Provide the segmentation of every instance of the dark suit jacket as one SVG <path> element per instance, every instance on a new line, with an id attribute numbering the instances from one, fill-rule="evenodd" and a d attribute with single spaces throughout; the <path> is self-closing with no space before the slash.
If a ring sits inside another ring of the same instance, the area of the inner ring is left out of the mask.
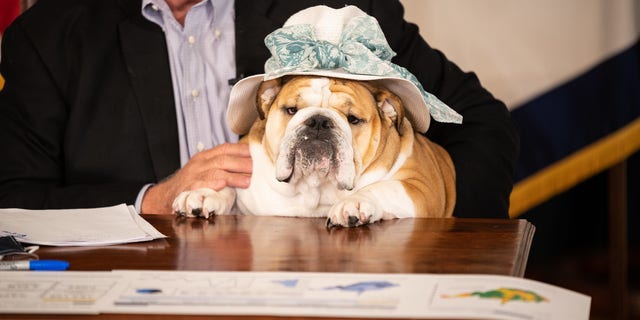
<path id="1" fill-rule="evenodd" d="M 63 208 L 105 206 L 124 202 L 132 204 L 143 184 L 161 181 L 179 168 L 179 147 L 172 86 L 164 35 L 159 27 L 145 20 L 140 13 L 140 0 L 39 0 L 37 4 L 18 18 L 4 33 L 0 73 L 6 78 L 5 88 L 0 94 L 0 143 L 3 154 L 0 158 L 0 207 Z M 236 0 L 236 41 L 238 78 L 263 72 L 263 65 L 269 54 L 262 42 L 266 34 L 282 26 L 286 18 L 301 9 L 321 3 L 336 7 L 352 2 L 378 19 L 392 48 L 399 53 L 394 62 L 411 70 L 429 91 L 464 115 L 464 125 L 439 124 L 433 121 L 427 135 L 448 150 L 454 161 L 457 173 L 458 200 L 455 212 L 457 216 L 506 216 L 518 146 L 517 136 L 506 107 L 482 88 L 474 74 L 464 73 L 441 53 L 430 48 L 420 36 L 416 27 L 402 20 L 403 10 L 399 2 L 387 0 L 338 1 L 276 0 Z"/>

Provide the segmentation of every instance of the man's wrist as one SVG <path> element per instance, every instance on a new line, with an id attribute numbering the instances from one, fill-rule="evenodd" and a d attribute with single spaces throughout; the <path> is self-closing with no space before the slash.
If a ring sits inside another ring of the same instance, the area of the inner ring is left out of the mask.
<path id="1" fill-rule="evenodd" d="M 143 199 L 147 191 L 150 187 L 154 185 L 155 184 L 145 184 L 139 192 L 136 198 L 134 205 L 135 210 L 140 214 L 142 213 L 142 207 Z"/>
<path id="2" fill-rule="evenodd" d="M 166 199 L 166 192 L 162 192 L 162 184 L 150 184 L 147 188 L 142 196 L 140 208 L 140 213 L 149 214 L 171 214 L 172 210 L 170 200 Z"/>

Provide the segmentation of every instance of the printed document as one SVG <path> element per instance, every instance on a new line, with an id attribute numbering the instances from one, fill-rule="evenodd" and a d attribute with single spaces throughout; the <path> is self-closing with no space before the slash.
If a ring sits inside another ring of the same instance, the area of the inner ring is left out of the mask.
<path id="1" fill-rule="evenodd" d="M 345 317 L 371 318 L 458 319 L 530 319 L 539 320 L 564 319 L 589 320 L 591 297 L 555 286 L 526 279 L 506 276 L 459 274 L 378 274 L 356 273 L 174 271 L 130 270 L 115 270 L 110 272 L 28 272 L 16 271 L 0 272 L 0 313 L 67 313 L 170 314 L 210 315 Z"/>
<path id="2" fill-rule="evenodd" d="M 166 237 L 158 231 L 150 224 L 138 215 L 133 207 L 121 204 L 116 206 L 99 208 L 76 209 L 37 210 L 15 209 L 0 209 L 0 236 L 14 236 L 18 241 L 31 244 L 55 246 L 92 246 L 117 244 L 146 241 Z"/>

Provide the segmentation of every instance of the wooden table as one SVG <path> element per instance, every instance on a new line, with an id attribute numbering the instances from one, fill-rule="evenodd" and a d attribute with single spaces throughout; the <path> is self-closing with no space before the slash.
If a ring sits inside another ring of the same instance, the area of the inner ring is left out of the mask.
<path id="1" fill-rule="evenodd" d="M 472 273 L 523 276 L 535 227 L 525 220 L 461 219 L 397 219 L 357 228 L 325 228 L 325 219 L 246 216 L 217 216 L 210 220 L 178 218 L 172 216 L 144 215 L 146 219 L 169 238 L 148 242 L 100 247 L 43 247 L 38 252 L 40 259 L 62 259 L 70 262 L 70 270 L 102 271 L 117 269 L 238 271 L 291 271 L 389 273 Z M 213 317 L 102 314 L 97 316 L 64 316 L 12 315 L 11 318 L 28 319 L 172 319 L 196 319 Z M 260 319 L 275 319 L 275 317 L 260 317 Z M 238 320 L 244 317 L 231 317 Z"/>

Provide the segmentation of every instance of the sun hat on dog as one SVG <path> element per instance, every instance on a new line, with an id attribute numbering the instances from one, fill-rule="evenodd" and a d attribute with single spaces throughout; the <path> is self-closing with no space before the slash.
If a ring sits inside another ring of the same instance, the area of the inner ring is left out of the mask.
<path id="1" fill-rule="evenodd" d="M 376 81 L 399 96 L 403 102 L 406 116 L 417 132 L 426 132 L 429 127 L 431 117 L 440 122 L 462 123 L 462 117 L 432 94 L 426 92 L 416 77 L 406 69 L 391 62 L 391 58 L 396 55 L 388 44 L 376 19 L 354 6 L 348 6 L 338 9 L 325 6 L 314 6 L 298 12 L 290 17 L 281 28 L 267 35 L 264 41 L 272 56 L 265 62 L 265 73 L 244 78 L 235 84 L 231 91 L 229 106 L 227 110 L 227 121 L 231 129 L 236 133 L 242 135 L 247 133 L 258 116 L 256 105 L 256 95 L 260 82 L 288 75 L 313 75 L 363 81 Z"/>

